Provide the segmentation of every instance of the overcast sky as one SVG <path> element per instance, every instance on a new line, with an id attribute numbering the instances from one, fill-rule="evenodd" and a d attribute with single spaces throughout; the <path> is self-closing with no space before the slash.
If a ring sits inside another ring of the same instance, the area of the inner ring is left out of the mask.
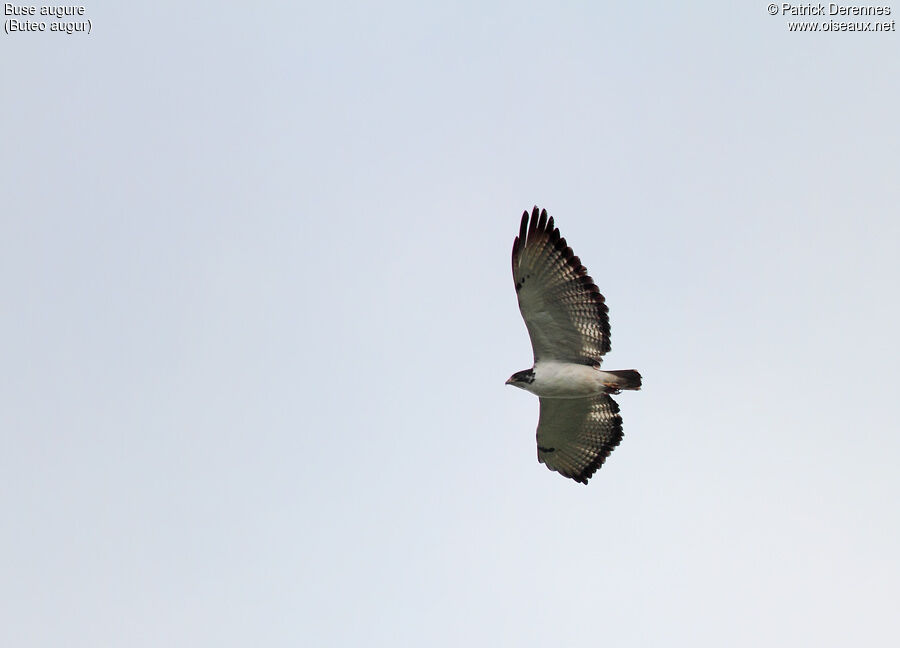
<path id="1" fill-rule="evenodd" d="M 898 405 L 900 237 L 900 35 L 888 33 L 790 33 L 787 17 L 769 15 L 764 2 L 709 2 L 685 3 L 297 3 L 281 6 L 228 2 L 93 2 L 85 8 L 92 32 L 1 34 L 0 271 L 0 644 L 7 646 L 889 646 L 900 640 L 900 498 Z M 626 438 L 586 487 L 563 478 L 536 462 L 537 398 L 503 383 L 533 360 L 510 276 L 509 254 L 523 209 L 546 207 L 608 300 L 613 346 L 605 367 L 640 369 L 645 387 L 619 396 Z"/>

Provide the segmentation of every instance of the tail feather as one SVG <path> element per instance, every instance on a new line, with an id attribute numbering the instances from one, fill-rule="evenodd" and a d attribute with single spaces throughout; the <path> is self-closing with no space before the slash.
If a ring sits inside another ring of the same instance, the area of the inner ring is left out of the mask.
<path id="1" fill-rule="evenodd" d="M 611 371 L 607 370 L 604 372 L 615 377 L 615 388 L 619 390 L 640 390 L 642 382 L 640 373 L 635 370 L 615 370 Z"/>

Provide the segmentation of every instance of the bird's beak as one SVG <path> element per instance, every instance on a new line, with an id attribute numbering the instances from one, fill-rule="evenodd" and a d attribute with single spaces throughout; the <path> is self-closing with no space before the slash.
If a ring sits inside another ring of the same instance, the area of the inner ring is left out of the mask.
<path id="1" fill-rule="evenodd" d="M 505 383 L 507 385 L 509 385 L 513 383 L 513 378 L 509 378 Z"/>

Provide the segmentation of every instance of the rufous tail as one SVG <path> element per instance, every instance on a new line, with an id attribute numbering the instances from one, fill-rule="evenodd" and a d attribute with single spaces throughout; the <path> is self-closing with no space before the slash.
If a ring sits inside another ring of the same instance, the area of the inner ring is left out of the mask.
<path id="1" fill-rule="evenodd" d="M 608 370 L 604 372 L 615 377 L 615 382 L 612 386 L 618 390 L 639 390 L 642 385 L 641 376 L 637 370 L 616 370 L 610 371 Z"/>

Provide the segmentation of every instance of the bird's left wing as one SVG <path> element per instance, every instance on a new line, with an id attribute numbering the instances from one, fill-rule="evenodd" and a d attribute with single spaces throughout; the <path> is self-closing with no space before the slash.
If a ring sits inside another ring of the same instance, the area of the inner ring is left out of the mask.
<path id="1" fill-rule="evenodd" d="M 609 395 L 603 394 L 595 397 L 567 399 L 561 398 L 540 398 L 540 415 L 537 433 L 538 459 L 550 469 L 586 485 L 588 480 L 602 465 L 607 457 L 623 438 L 622 423 L 617 404 Z"/>
<path id="2" fill-rule="evenodd" d="M 519 235 L 515 239 L 512 252 L 512 269 L 520 309 L 531 339 L 535 363 L 544 360 L 599 364 L 601 358 L 610 348 L 610 330 L 606 305 L 603 297 L 584 267 L 555 227 L 553 217 L 535 207 L 529 219 L 528 211 L 523 214 Z"/>

